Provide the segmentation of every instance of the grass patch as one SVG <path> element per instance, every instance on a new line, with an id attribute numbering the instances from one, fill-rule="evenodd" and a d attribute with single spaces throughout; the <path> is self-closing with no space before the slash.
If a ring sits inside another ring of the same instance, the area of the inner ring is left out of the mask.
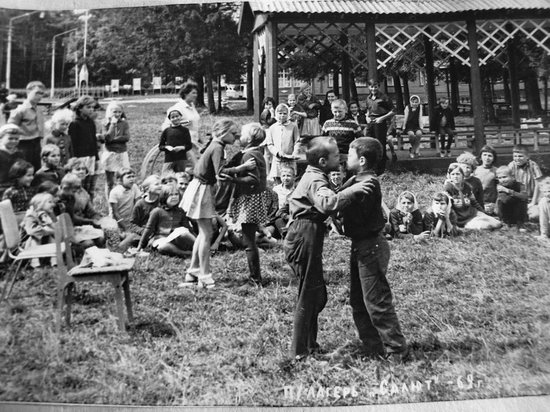
<path id="1" fill-rule="evenodd" d="M 263 274 L 270 282 L 264 289 L 244 284 L 247 273 L 246 257 L 243 251 L 218 253 L 212 259 L 217 288 L 209 291 L 176 288 L 186 269 L 186 261 L 154 254 L 137 260 L 131 287 L 136 321 L 127 334 L 117 332 L 112 287 L 100 284 L 80 284 L 73 308 L 73 327 L 55 335 L 55 272 L 45 269 L 35 272 L 25 271 L 9 302 L 0 306 L 0 401 L 51 402 L 144 405 L 220 405 L 329 406 L 487 398 L 550 393 L 550 289 L 547 266 L 547 248 L 534 240 L 532 235 L 503 230 L 489 233 L 469 233 L 457 238 L 414 243 L 398 239 L 390 244 L 392 253 L 388 274 L 403 331 L 413 350 L 413 361 L 404 365 L 392 365 L 384 361 L 368 359 L 345 352 L 338 360 L 309 359 L 295 366 L 285 361 L 290 343 L 296 284 L 279 247 L 261 253 Z M 330 299 L 320 318 L 319 342 L 328 353 L 356 340 L 348 297 L 348 258 L 350 242 L 342 238 L 327 238 L 325 245 L 325 275 Z M 147 150 L 157 141 L 166 104 L 126 104 L 132 133 L 129 155 L 136 169 Z M 386 203 L 392 208 L 400 191 L 407 189 L 416 192 L 421 205 L 428 206 L 431 195 L 442 187 L 443 177 L 424 174 L 387 174 L 381 178 Z M 319 391 L 336 387 L 353 387 L 355 392 L 342 399 Z M 102 187 L 98 187 L 97 207 L 103 208 Z M 217 116 L 204 115 L 204 125 L 211 125 Z M 240 125 L 251 120 L 251 116 L 236 117 Z"/>

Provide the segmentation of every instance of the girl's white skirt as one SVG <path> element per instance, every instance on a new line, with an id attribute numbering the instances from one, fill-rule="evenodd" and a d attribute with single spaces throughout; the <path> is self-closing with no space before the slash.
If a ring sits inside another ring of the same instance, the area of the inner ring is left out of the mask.
<path id="1" fill-rule="evenodd" d="M 198 179 L 193 179 L 189 184 L 183 196 L 180 206 L 186 213 L 188 218 L 193 219 L 201 219 L 212 218 L 216 216 L 215 205 L 215 196 L 214 185 L 209 185 L 201 183 Z"/>

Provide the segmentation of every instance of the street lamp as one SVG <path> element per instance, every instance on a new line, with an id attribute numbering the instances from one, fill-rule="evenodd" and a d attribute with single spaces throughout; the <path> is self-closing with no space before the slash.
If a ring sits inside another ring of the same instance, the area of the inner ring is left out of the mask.
<path id="1" fill-rule="evenodd" d="M 13 26 L 13 22 L 18 19 L 30 16 L 37 13 L 41 13 L 41 16 L 43 16 L 45 12 L 38 10 L 26 13 L 21 15 L 15 16 L 9 19 L 8 32 L 7 58 L 6 77 L 6 87 L 9 91 L 11 84 L 10 85 L 11 76 L 11 54 L 12 46 Z"/>
<path id="2" fill-rule="evenodd" d="M 51 75 L 51 83 L 50 98 L 54 99 L 55 79 L 55 55 L 56 41 L 56 37 L 58 37 L 77 30 L 75 27 L 74 29 L 68 30 L 58 34 L 54 35 L 52 41 L 52 54 Z"/>

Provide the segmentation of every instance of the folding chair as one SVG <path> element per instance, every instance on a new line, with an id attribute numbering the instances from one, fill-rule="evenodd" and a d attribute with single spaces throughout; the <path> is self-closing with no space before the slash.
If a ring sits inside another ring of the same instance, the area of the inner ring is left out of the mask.
<path id="1" fill-rule="evenodd" d="M 8 254 L 12 261 L 6 274 L 5 284 L 0 299 L 0 303 L 10 295 L 19 272 L 24 261 L 36 258 L 52 258 L 56 257 L 56 246 L 54 243 L 36 246 L 28 250 L 23 250 L 20 246 L 21 241 L 20 230 L 17 219 L 10 200 L 0 201 L 0 221 Z M 64 253 L 65 250 L 63 245 L 60 253 Z"/>
<path id="2" fill-rule="evenodd" d="M 57 298 L 58 302 L 57 327 L 58 332 L 61 327 L 61 316 L 65 304 L 65 326 L 70 327 L 72 296 L 75 283 L 87 281 L 102 282 L 110 282 L 115 290 L 115 299 L 118 318 L 118 326 L 121 331 L 125 331 L 125 321 L 133 322 L 133 316 L 129 284 L 129 272 L 133 267 L 135 259 L 126 259 L 118 265 L 101 267 L 98 268 L 75 266 L 70 252 L 74 236 L 74 228 L 69 215 L 65 213 L 58 217 L 58 224 L 56 228 L 55 243 L 58 262 L 58 283 Z M 127 311 L 127 317 L 125 316 L 122 298 L 123 293 Z M 63 260 L 63 250 L 70 251 L 65 256 Z"/>

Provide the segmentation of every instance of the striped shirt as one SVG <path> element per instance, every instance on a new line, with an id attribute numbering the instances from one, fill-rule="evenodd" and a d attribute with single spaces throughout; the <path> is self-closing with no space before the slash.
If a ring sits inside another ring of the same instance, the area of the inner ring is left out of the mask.
<path id="1" fill-rule="evenodd" d="M 332 137 L 336 140 L 340 154 L 347 154 L 349 150 L 349 146 L 353 140 L 362 135 L 361 127 L 352 119 L 342 119 L 344 120 L 329 119 L 324 124 L 322 128 L 322 135 Z"/>

